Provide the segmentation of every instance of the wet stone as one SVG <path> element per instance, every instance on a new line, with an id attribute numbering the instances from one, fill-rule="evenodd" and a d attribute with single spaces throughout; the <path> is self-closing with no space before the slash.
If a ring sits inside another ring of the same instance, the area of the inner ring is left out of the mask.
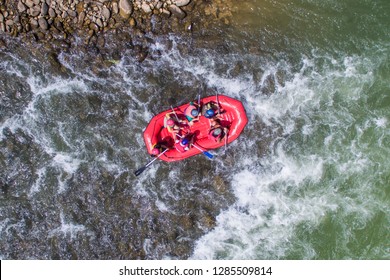
<path id="1" fill-rule="evenodd" d="M 45 1 L 42 5 L 41 10 L 41 16 L 46 16 L 48 13 L 49 7 L 46 3 Z"/>
<path id="2" fill-rule="evenodd" d="M 27 9 L 25 5 L 23 4 L 21 0 L 19 0 L 17 8 L 18 8 L 19 13 L 22 13 L 26 11 Z"/>
<path id="3" fill-rule="evenodd" d="M 34 2 L 31 0 L 26 0 L 25 3 L 27 6 L 28 7 L 30 8 L 34 6 Z"/>
<path id="4" fill-rule="evenodd" d="M 186 17 L 186 15 L 184 11 L 177 6 L 175 5 L 170 5 L 169 8 L 168 8 L 171 13 L 180 19 L 182 19 Z"/>
<path id="5" fill-rule="evenodd" d="M 38 22 L 39 26 L 42 30 L 47 30 L 48 28 L 49 27 L 47 22 L 45 18 L 39 18 Z"/>
<path id="6" fill-rule="evenodd" d="M 173 0 L 172 2 L 177 6 L 179 7 L 188 5 L 189 4 L 191 0 Z"/>
<path id="7" fill-rule="evenodd" d="M 120 15 L 124 18 L 128 18 L 131 14 L 133 10 L 132 4 L 128 1 L 130 0 L 120 0 L 119 3 L 119 9 Z"/>
<path id="8" fill-rule="evenodd" d="M 53 8 L 49 8 L 48 12 L 49 16 L 53 18 L 56 17 L 56 13 L 54 9 Z"/>

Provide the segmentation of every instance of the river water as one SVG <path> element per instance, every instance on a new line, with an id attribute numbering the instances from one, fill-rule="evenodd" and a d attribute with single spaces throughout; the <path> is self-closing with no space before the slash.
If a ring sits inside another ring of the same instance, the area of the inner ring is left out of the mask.
<path id="1" fill-rule="evenodd" d="M 390 2 L 386 0 L 247 0 L 228 2 L 233 13 L 228 25 L 220 24 L 201 32 L 194 27 L 192 35 L 182 36 L 166 35 L 155 38 L 149 57 L 141 63 L 128 54 L 104 69 L 94 69 L 92 60 L 85 62 L 82 52 L 62 53 L 58 58 L 61 68 L 18 45 L 0 52 L 0 142 L 0 214 L 0 258 L 8 259 L 389 259 L 390 152 Z M 208 95 L 220 92 L 243 101 L 249 121 L 243 135 L 225 149 L 216 150 L 212 161 L 201 155 L 176 163 L 156 162 L 137 178 L 132 173 L 150 160 L 143 143 L 142 131 L 154 114 L 196 98 L 197 94 Z"/>

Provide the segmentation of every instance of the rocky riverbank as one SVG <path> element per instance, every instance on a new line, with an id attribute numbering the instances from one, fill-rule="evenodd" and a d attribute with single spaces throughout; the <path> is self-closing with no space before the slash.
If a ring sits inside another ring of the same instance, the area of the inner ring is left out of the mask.
<path id="1" fill-rule="evenodd" d="M 37 42 L 47 49 L 61 51 L 68 50 L 73 47 L 78 49 L 83 48 L 92 49 L 94 53 L 102 53 L 109 59 L 116 59 L 121 50 L 131 48 L 135 50 L 135 54 L 141 61 L 146 58 L 150 38 L 156 35 L 171 33 L 184 34 L 207 29 L 216 20 L 224 24 L 228 23 L 228 17 L 232 14 L 229 5 L 220 0 L 211 1 L 207 0 L 94 0 L 0 0 L 0 48 L 5 46 L 7 40 L 10 36 L 20 38 L 24 43 L 29 44 Z"/>

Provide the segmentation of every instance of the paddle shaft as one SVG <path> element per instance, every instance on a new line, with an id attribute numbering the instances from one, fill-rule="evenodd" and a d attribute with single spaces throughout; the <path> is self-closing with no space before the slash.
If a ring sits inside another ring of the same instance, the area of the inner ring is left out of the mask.
<path id="1" fill-rule="evenodd" d="M 173 112 L 174 113 L 178 123 L 180 123 L 180 121 L 172 105 L 171 108 Z"/>
<path id="2" fill-rule="evenodd" d="M 218 113 L 220 116 L 220 107 L 218 95 L 218 91 L 216 94 L 216 98 L 218 109 Z"/>
<path id="3" fill-rule="evenodd" d="M 200 96 L 201 96 L 199 93 L 198 98 L 198 116 L 199 114 L 201 109 L 200 102 Z"/>
<path id="4" fill-rule="evenodd" d="M 138 176 L 149 166 L 161 156 L 170 149 L 165 149 L 165 150 L 152 160 L 148 163 L 139 169 L 134 172 L 135 175 Z"/>
<path id="5" fill-rule="evenodd" d="M 195 144 L 191 144 L 200 151 L 206 156 L 211 159 L 213 158 L 213 155 L 210 153 L 206 151 L 205 151 L 196 145 Z"/>

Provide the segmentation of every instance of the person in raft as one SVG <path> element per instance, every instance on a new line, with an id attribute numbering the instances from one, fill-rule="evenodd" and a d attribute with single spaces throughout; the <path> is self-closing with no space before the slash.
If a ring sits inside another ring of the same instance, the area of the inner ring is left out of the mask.
<path id="1" fill-rule="evenodd" d="M 177 143 L 175 145 L 176 150 L 180 152 L 181 153 L 183 153 L 191 149 L 193 141 L 194 135 L 190 135 L 188 134 L 185 136 Z"/>
<path id="2" fill-rule="evenodd" d="M 206 118 L 211 119 L 215 118 L 219 112 L 219 107 L 214 101 L 210 101 L 203 106 L 202 111 L 202 116 L 203 114 Z"/>
<path id="3" fill-rule="evenodd" d="M 194 121 L 198 121 L 200 116 L 199 115 L 200 109 L 200 105 L 196 102 L 190 102 L 189 106 L 184 110 L 184 114 L 187 119 L 190 126 L 193 125 Z"/>
<path id="4" fill-rule="evenodd" d="M 221 119 L 216 118 L 211 120 L 211 127 L 208 134 L 209 139 L 213 139 L 216 142 L 221 142 L 227 135 L 229 131 L 229 129 L 228 128 L 221 125 L 220 120 Z"/>
<path id="5" fill-rule="evenodd" d="M 179 133 L 182 127 L 183 127 L 187 124 L 185 122 L 180 120 L 176 120 L 176 116 L 172 112 L 166 114 L 164 120 L 164 127 L 166 127 L 169 133 L 171 133 L 174 137 L 172 138 L 175 138 L 175 135 Z"/>
<path id="6" fill-rule="evenodd" d="M 155 145 L 154 143 L 151 153 L 152 158 L 153 157 L 156 157 L 166 150 L 171 148 L 169 144 L 169 141 L 163 140 L 159 142 L 158 141 Z"/>

